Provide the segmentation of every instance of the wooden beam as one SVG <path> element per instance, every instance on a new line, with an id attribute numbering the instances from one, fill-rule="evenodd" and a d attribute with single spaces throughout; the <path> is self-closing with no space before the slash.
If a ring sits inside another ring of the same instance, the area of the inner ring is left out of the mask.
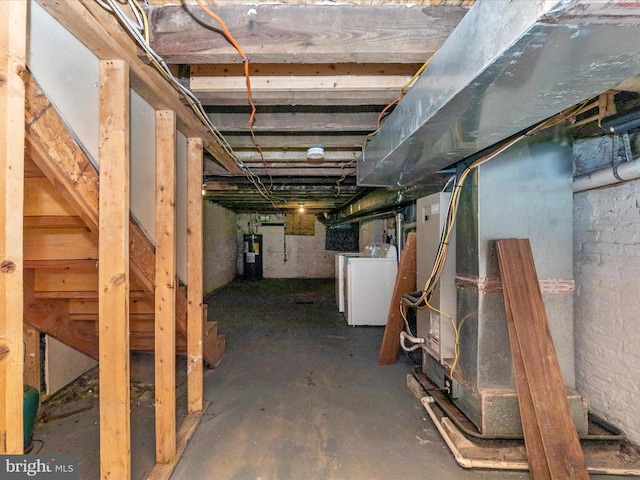
<path id="1" fill-rule="evenodd" d="M 453 6 L 470 8 L 475 2 L 475 0 L 413 0 L 410 5 L 421 6 Z M 358 5 L 371 6 L 393 4 L 404 4 L 404 0 L 350 0 L 349 4 Z M 149 5 L 160 6 L 174 4 L 176 0 L 148 0 Z M 243 5 L 246 4 L 244 0 L 226 0 L 225 5 L 239 4 Z M 188 5 L 195 5 L 197 4 L 196 0 L 182 0 L 181 4 Z"/>
<path id="2" fill-rule="evenodd" d="M 283 168 L 279 165 L 267 164 L 268 172 L 273 176 L 322 176 L 339 178 L 343 175 L 354 175 L 356 171 L 355 165 L 351 168 L 344 168 L 336 167 L 332 168 L 318 167 L 311 167 L 309 166 L 297 168 Z M 249 170 L 256 175 L 262 176 L 267 174 L 262 165 L 249 166 Z"/>
<path id="3" fill-rule="evenodd" d="M 145 478 L 148 480 L 166 480 L 170 478 L 179 458 L 181 457 L 185 450 L 189 441 L 195 432 L 205 412 L 211 403 L 207 401 L 203 409 L 189 413 L 181 425 L 176 438 L 177 450 L 174 462 L 162 464 L 156 464 Z"/>
<path id="4" fill-rule="evenodd" d="M 255 117 L 254 132 L 261 134 L 272 132 L 297 132 L 303 130 L 314 132 L 347 132 L 351 131 L 362 132 L 372 132 L 376 130 L 379 112 L 329 113 L 262 113 L 258 112 Z M 208 114 L 209 118 L 223 133 L 230 132 L 249 132 L 249 113 L 221 113 L 215 112 Z"/>
<path id="5" fill-rule="evenodd" d="M 307 77 L 310 82 L 315 84 L 315 77 L 330 77 L 334 76 L 338 78 L 355 77 L 370 77 L 373 82 L 382 82 L 388 86 L 388 79 L 400 77 L 410 79 L 418 70 L 422 66 L 423 62 L 413 63 L 349 63 L 305 64 L 281 63 L 272 64 L 255 63 L 251 62 L 249 67 L 252 80 L 258 80 L 275 77 L 280 78 L 285 83 L 289 80 L 295 81 L 300 77 Z M 217 63 L 190 65 L 190 82 L 199 82 L 203 79 L 244 78 L 244 65 L 240 63 L 221 64 Z M 264 85 L 268 88 L 273 88 L 273 86 Z"/>
<path id="6" fill-rule="evenodd" d="M 175 213 L 176 169 L 176 148 L 175 113 L 169 110 L 156 111 L 156 189 L 155 193 L 156 205 L 155 230 L 156 248 L 155 329 L 155 385 L 156 463 L 173 463 L 176 452 L 176 425 L 175 360 L 176 340 L 175 336 L 176 322 L 176 226 Z"/>
<path id="7" fill-rule="evenodd" d="M 149 103 L 156 109 L 170 108 L 177 113 L 179 130 L 187 136 L 202 136 L 205 148 L 229 171 L 240 171 L 232 156 L 221 145 L 219 141 L 203 125 L 189 108 L 183 104 L 181 96 L 169 84 L 154 67 L 145 64 L 139 60 L 137 47 L 115 19 L 98 4 L 92 0 L 85 0 L 69 2 L 56 0 L 37 0 L 40 5 L 100 59 L 120 58 L 126 61 L 130 65 L 132 87 Z"/>
<path id="8" fill-rule="evenodd" d="M 188 412 L 195 412 L 201 411 L 203 407 L 203 346 L 204 324 L 207 320 L 202 316 L 203 306 L 203 202 L 202 193 L 203 159 L 202 141 L 198 138 L 188 138 L 187 143 L 187 169 L 188 173 L 187 184 L 188 209 L 187 226 L 187 355 L 188 401 Z"/>
<path id="9" fill-rule="evenodd" d="M 389 365 L 395 363 L 399 346 L 400 334 L 403 329 L 403 321 L 400 310 L 400 301 L 404 295 L 415 290 L 416 276 L 416 234 L 412 232 L 408 234 L 406 245 L 401 254 L 399 266 L 393 294 L 378 360 L 378 365 Z"/>
<path id="10" fill-rule="evenodd" d="M 399 96 L 402 86 L 407 83 L 422 64 L 347 64 L 252 64 L 250 68 L 253 101 L 257 105 L 387 105 Z M 205 105 L 247 105 L 246 83 L 242 64 L 234 64 L 191 65 L 190 88 Z"/>
<path id="11" fill-rule="evenodd" d="M 285 150 L 267 150 L 263 149 L 262 155 L 256 150 L 237 150 L 236 155 L 243 163 L 252 163 L 265 161 L 268 162 L 280 162 L 284 163 L 297 162 L 307 164 L 307 168 L 311 164 L 328 164 L 344 162 L 355 162 L 361 153 L 361 148 L 355 148 L 347 150 L 326 150 L 324 154 L 324 159 L 320 160 L 309 160 L 307 157 L 307 149 Z"/>
<path id="12" fill-rule="evenodd" d="M 243 5 L 213 6 L 213 10 L 221 17 L 253 63 L 314 63 L 318 64 L 347 63 L 423 63 L 438 50 L 467 11 L 459 7 L 444 7 L 408 8 L 403 5 L 370 6 L 363 8 L 353 5 L 312 5 L 272 4 L 268 5 L 253 5 L 250 11 Z M 239 63 L 241 59 L 236 51 L 219 32 L 219 25 L 197 5 L 156 7 L 149 10 L 152 28 L 153 47 L 168 63 L 185 64 L 218 63 Z"/>
<path id="13" fill-rule="evenodd" d="M 343 135 L 338 132 L 332 135 L 326 134 L 292 135 L 262 134 L 259 139 L 259 143 L 262 148 L 279 148 L 283 149 L 298 148 L 307 148 L 311 146 L 322 146 L 326 148 L 354 148 L 361 149 L 366 135 Z M 250 136 L 244 133 L 242 134 L 226 134 L 225 137 L 234 150 L 239 149 L 247 149 L 256 148 Z"/>
<path id="14" fill-rule="evenodd" d="M 100 463 L 102 479 L 129 479 L 131 475 L 130 397 L 129 322 L 129 181 L 129 133 L 129 70 L 127 64 L 120 60 L 101 60 L 100 65 L 100 197 L 99 250 L 99 375 L 100 397 Z"/>
<path id="15" fill-rule="evenodd" d="M 0 454 L 23 454 L 23 325 L 23 207 L 24 185 L 24 84 L 21 77 L 25 69 L 25 61 L 27 22 L 27 1 L 0 2 Z"/>
<path id="16" fill-rule="evenodd" d="M 387 105 L 399 97 L 402 87 L 411 77 L 392 76 L 394 77 L 345 76 L 303 77 L 264 77 L 251 78 L 252 100 L 257 106 L 278 105 Z M 224 106 L 247 105 L 246 82 L 245 77 L 198 77 L 192 80 L 192 90 L 204 105 Z"/>

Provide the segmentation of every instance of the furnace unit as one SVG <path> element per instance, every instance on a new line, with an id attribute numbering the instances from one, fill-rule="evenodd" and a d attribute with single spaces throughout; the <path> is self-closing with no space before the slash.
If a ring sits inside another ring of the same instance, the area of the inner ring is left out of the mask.
<path id="1" fill-rule="evenodd" d="M 572 170 L 572 147 L 541 135 L 522 140 L 473 171 L 463 185 L 456 222 L 456 246 L 450 252 L 448 262 L 432 301 L 452 316 L 459 333 L 459 356 L 452 380 L 450 376 L 454 340 L 445 322 L 432 312 L 422 311 L 418 317 L 418 336 L 425 339 L 423 371 L 438 387 L 447 389 L 453 402 L 477 427 L 484 437 L 522 435 L 500 276 L 494 240 L 509 238 L 529 238 L 531 245 L 549 324 L 568 395 L 569 404 L 579 434 L 587 433 L 587 402 L 575 390 L 573 317 Z M 420 289 L 433 264 L 434 245 L 441 237 L 434 227 L 437 222 L 441 231 L 447 203 L 445 194 L 420 200 L 417 207 L 418 282 Z M 455 275 L 450 273 L 452 254 L 455 250 Z M 451 307 L 453 294 L 456 299 L 455 307 Z"/>

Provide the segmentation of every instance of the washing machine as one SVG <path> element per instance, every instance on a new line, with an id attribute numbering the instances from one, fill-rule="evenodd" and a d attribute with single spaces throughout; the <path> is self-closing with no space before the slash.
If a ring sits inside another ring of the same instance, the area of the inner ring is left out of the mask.
<path id="1" fill-rule="evenodd" d="M 396 246 L 389 244 L 370 244 L 357 256 L 344 256 L 343 260 L 344 284 L 344 315 L 348 325 L 355 326 L 361 325 L 378 326 L 386 325 L 396 280 L 398 264 Z"/>

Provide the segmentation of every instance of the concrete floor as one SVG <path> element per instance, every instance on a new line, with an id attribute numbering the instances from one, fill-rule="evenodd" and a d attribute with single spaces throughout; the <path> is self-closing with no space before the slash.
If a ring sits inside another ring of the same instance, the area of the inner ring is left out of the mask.
<path id="1" fill-rule="evenodd" d="M 458 467 L 448 449 L 416 398 L 407 390 L 405 377 L 412 367 L 401 355 L 396 365 L 381 367 L 377 363 L 383 327 L 348 327 L 335 305 L 333 280 L 266 280 L 254 283 L 237 282 L 217 293 L 209 302 L 210 320 L 216 319 L 228 342 L 227 353 L 220 366 L 207 374 L 205 382 L 206 395 L 212 403 L 175 471 L 172 479 L 347 479 L 351 480 L 448 479 L 529 479 L 527 473 L 498 473 L 494 471 L 468 471 Z"/>
<path id="2" fill-rule="evenodd" d="M 269 280 L 257 282 L 236 281 L 209 298 L 209 319 L 219 321 L 219 331 L 227 336 L 227 352 L 218 368 L 205 371 L 205 396 L 211 403 L 171 478 L 189 480 L 207 479 L 232 480 L 342 479 L 346 480 L 473 479 L 513 480 L 530 478 L 527 472 L 465 470 L 459 467 L 422 407 L 406 386 L 406 376 L 413 366 L 400 354 L 395 365 L 382 367 L 376 364 L 383 331 L 383 327 L 348 327 L 335 305 L 333 280 Z M 36 426 L 35 438 L 44 442 L 41 453 L 76 453 L 80 455 L 80 479 L 99 479 L 99 449 L 98 412 L 97 404 L 90 410 Z M 152 397 L 142 388 L 143 393 L 132 401 L 132 479 L 143 478 L 154 462 L 154 426 Z M 132 359 L 132 378 L 142 382 L 154 377 L 151 356 L 138 355 Z M 178 361 L 178 416 L 185 412 L 183 359 Z M 618 477 L 597 476 L 602 479 Z"/>

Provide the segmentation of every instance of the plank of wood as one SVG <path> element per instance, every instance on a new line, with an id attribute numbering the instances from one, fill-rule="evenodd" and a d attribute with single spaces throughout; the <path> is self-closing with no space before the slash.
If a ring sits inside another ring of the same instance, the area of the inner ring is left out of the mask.
<path id="1" fill-rule="evenodd" d="M 98 256 L 98 251 L 97 238 L 85 228 L 59 228 L 55 229 L 41 228 L 31 228 L 24 231 L 24 251 L 25 259 L 29 261 L 42 260 L 72 260 L 93 259 L 97 260 Z"/>
<path id="2" fill-rule="evenodd" d="M 505 297 L 505 306 L 511 353 L 519 407 L 522 424 L 524 440 L 526 447 L 525 451 L 532 478 L 536 480 L 544 480 L 551 479 L 551 473 L 546 460 L 542 436 L 536 415 L 533 400 L 526 375 L 524 361 L 520 348 L 514 321 L 513 313 L 510 299 Z"/>
<path id="3" fill-rule="evenodd" d="M 24 216 L 24 229 L 44 229 L 67 228 L 73 228 L 86 227 L 86 225 L 82 219 L 78 216 L 34 216 L 28 217 Z"/>
<path id="4" fill-rule="evenodd" d="M 25 355 L 24 376 L 24 384 L 35 387 L 39 392 L 41 388 L 40 363 L 40 332 L 31 326 L 32 325 L 25 324 L 23 329 L 24 331 Z"/>
<path id="5" fill-rule="evenodd" d="M 264 134 L 271 132 L 287 132 L 304 130 L 343 133 L 350 131 L 376 131 L 379 111 L 370 112 L 336 113 L 315 113 L 309 112 L 287 113 L 259 113 L 256 117 L 256 121 L 254 125 L 254 132 Z M 226 132 L 249 132 L 248 115 L 244 113 L 222 113 L 217 111 L 209 113 L 209 117 L 214 124 L 219 126 L 220 131 L 226 136 Z"/>
<path id="6" fill-rule="evenodd" d="M 0 454 L 22 454 L 24 441 L 22 416 L 23 382 L 23 226 L 24 168 L 24 131 L 23 127 L 25 90 L 21 75 L 25 70 L 25 58 L 27 23 L 27 1 L 0 2 L 0 348 L 4 353 L 0 358 Z"/>
<path id="7" fill-rule="evenodd" d="M 378 360 L 378 365 L 389 365 L 395 363 L 399 346 L 399 342 L 400 334 L 403 328 L 403 321 L 399 307 L 402 297 L 415 289 L 416 275 L 416 237 L 413 231 L 407 237 L 405 247 L 402 251 L 387 321 Z"/>
<path id="8" fill-rule="evenodd" d="M 210 404 L 210 401 L 206 401 L 201 410 L 190 412 L 182 423 L 177 434 L 177 449 L 175 461 L 163 464 L 156 464 L 145 478 L 148 480 L 165 480 L 170 478 L 178 461 L 184 452 L 191 438 L 192 437 Z"/>
<path id="9" fill-rule="evenodd" d="M 512 321 L 523 365 L 515 363 L 514 367 L 522 366 L 536 419 L 523 416 L 523 422 L 536 423 L 539 430 L 542 449 L 548 470 L 549 476 L 539 478 L 563 479 L 589 479 L 584 457 L 567 399 L 565 387 L 548 323 L 530 244 L 528 239 L 506 239 L 496 241 L 496 245 L 507 312 Z"/>
<path id="10" fill-rule="evenodd" d="M 76 216 L 76 213 L 59 191 L 46 177 L 39 177 L 37 178 L 25 178 L 25 191 L 24 214 L 26 216 Z"/>
<path id="11" fill-rule="evenodd" d="M 363 8 L 353 5 L 254 5 L 255 15 L 248 15 L 244 5 L 215 6 L 216 13 L 221 16 L 236 39 L 250 57 L 252 63 L 310 63 L 317 64 L 364 63 L 422 63 L 437 51 L 467 11 L 458 7 L 427 7 L 417 12 L 400 5 L 370 6 Z M 218 31 L 219 25 L 196 5 L 154 7 L 150 13 L 154 49 L 170 64 L 232 63 L 241 61 L 239 55 Z"/>
<path id="12" fill-rule="evenodd" d="M 24 298 L 25 303 L 24 322 L 30 326 L 93 358 L 98 360 L 98 340 L 94 330 L 93 335 L 86 335 L 83 330 L 79 329 L 70 322 L 69 315 L 69 301 L 65 299 L 42 299 L 37 297 L 34 292 L 35 275 L 33 269 L 26 269 L 24 277 Z"/>
<path id="13" fill-rule="evenodd" d="M 102 60 L 100 64 L 100 185 L 99 208 L 100 213 L 99 234 L 99 368 L 100 403 L 100 466 L 102 479 L 120 478 L 124 480 L 131 478 L 130 392 L 129 323 L 129 184 L 130 180 L 129 141 L 129 92 L 129 70 L 127 64 L 120 60 Z"/>
<path id="14" fill-rule="evenodd" d="M 203 164 L 203 147 L 201 138 L 188 138 L 187 143 L 187 168 L 188 172 L 187 185 L 188 214 L 187 221 L 187 366 L 187 391 L 188 412 L 196 412 L 202 410 L 203 406 L 203 339 L 206 317 L 203 317 L 203 207 L 202 186 Z"/>
<path id="15" fill-rule="evenodd" d="M 168 110 L 158 110 L 156 114 L 156 186 L 155 195 L 156 203 L 155 218 L 156 264 L 155 314 L 156 318 L 155 339 L 155 385 L 156 463 L 173 463 L 176 452 L 176 398 L 175 394 L 176 296 L 176 217 L 175 206 L 176 184 L 176 153 L 175 112 Z"/>

